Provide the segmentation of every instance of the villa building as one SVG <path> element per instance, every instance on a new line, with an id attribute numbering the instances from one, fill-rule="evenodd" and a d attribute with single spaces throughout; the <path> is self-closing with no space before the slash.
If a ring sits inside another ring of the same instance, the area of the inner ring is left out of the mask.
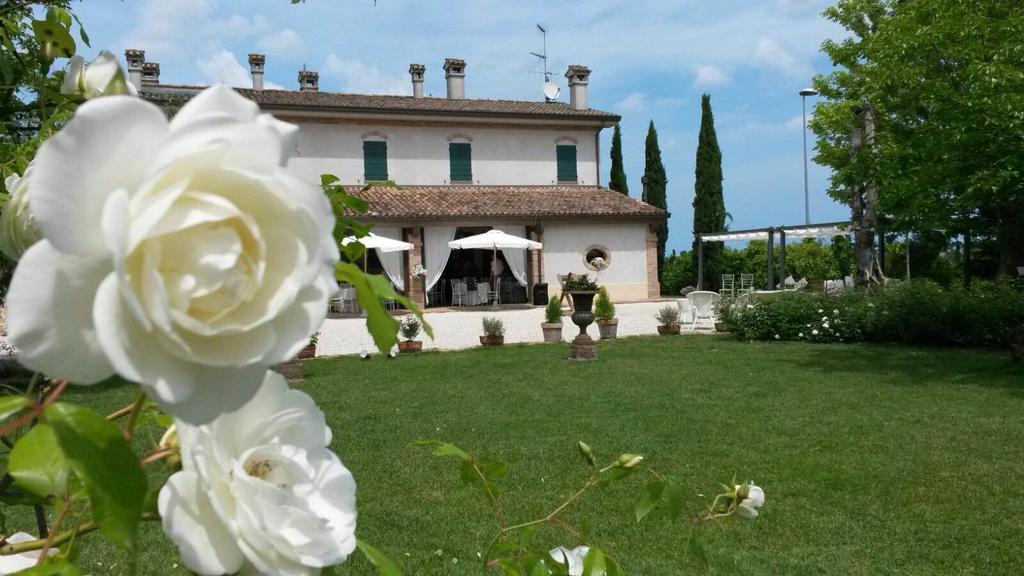
<path id="1" fill-rule="evenodd" d="M 277 117 L 300 126 L 298 143 L 288 168 L 316 183 L 323 172 L 338 176 L 349 192 L 368 200 L 370 208 L 365 217 L 377 234 L 410 242 L 415 248 L 407 253 L 373 254 L 369 263 L 419 303 L 440 304 L 450 298 L 449 280 L 468 276 L 487 277 L 491 272 L 491 251 L 451 251 L 447 242 L 494 228 L 543 243 L 542 251 L 502 251 L 500 258 L 511 300 L 527 301 L 535 283 L 548 283 L 550 293 L 558 294 L 558 275 L 588 273 L 595 275 L 589 262 L 600 255 L 608 264 L 599 276 L 615 301 L 643 300 L 659 296 L 655 231 L 669 217 L 665 211 L 601 186 L 600 131 L 618 123 L 620 116 L 588 107 L 589 68 L 571 65 L 567 71 L 569 102 L 467 99 L 465 88 L 466 62 L 455 59 L 444 60 L 447 97 L 427 97 L 423 89 L 425 65 L 411 64 L 411 96 L 346 94 L 319 91 L 317 71 L 300 70 L 296 90 L 264 89 L 264 55 L 249 54 L 252 87 L 237 91 Z M 126 55 L 128 75 L 143 97 L 173 113 L 203 86 L 160 83 L 158 64 L 146 62 L 142 50 L 127 50 Z M 413 281 L 409 274 L 418 263 L 427 269 L 426 279 Z"/>

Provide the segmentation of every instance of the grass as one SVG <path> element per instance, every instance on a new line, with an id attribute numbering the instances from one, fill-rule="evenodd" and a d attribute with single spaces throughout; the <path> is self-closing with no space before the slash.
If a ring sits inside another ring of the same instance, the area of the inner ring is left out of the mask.
<path id="1" fill-rule="evenodd" d="M 409 442 L 439 437 L 482 457 L 501 458 L 512 468 L 500 485 L 510 522 L 534 518 L 550 510 L 586 477 L 574 443 L 583 438 L 606 460 L 622 452 L 640 452 L 660 472 L 680 479 L 691 492 L 710 495 L 729 478 L 753 479 L 767 491 L 767 504 L 756 522 L 735 519 L 707 527 L 702 537 L 714 574 L 1024 574 L 1023 482 L 1024 370 L 1001 352 L 860 345 L 814 345 L 799 343 L 741 343 L 724 337 L 629 338 L 600 344 L 597 363 L 569 363 L 566 345 L 515 346 L 366 361 L 350 358 L 309 361 L 304 389 L 318 401 L 335 433 L 333 446 L 359 482 L 359 535 L 402 565 L 406 574 L 480 574 L 477 556 L 494 532 L 494 520 L 483 500 L 469 487 L 458 484 L 457 465 Z M 588 495 L 566 517 L 574 525 L 590 524 L 593 541 L 619 560 L 631 575 L 667 575 L 688 572 L 683 562 L 686 529 L 658 509 L 640 524 L 633 519 L 633 501 L 644 480 L 639 477 Z M 183 574 L 174 549 L 161 538 L 157 525 L 146 526 L 139 574 Z M 83 552 L 82 565 L 93 574 L 126 574 L 127 559 L 95 538 Z M 74 398 L 106 410 L 131 401 L 132 390 L 121 385 L 73 389 Z M 536 535 L 542 546 L 579 545 L 570 534 L 544 530 Z M 355 558 L 337 574 L 373 574 L 364 560 Z M 7 522 L 20 528 L 33 526 L 29 517 L 14 514 Z"/>

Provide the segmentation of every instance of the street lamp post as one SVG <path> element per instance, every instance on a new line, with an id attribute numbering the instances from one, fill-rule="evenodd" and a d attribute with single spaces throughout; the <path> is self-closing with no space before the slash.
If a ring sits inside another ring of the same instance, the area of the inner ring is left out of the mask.
<path id="1" fill-rule="evenodd" d="M 812 88 L 806 88 L 798 92 L 802 98 L 803 118 L 802 130 L 803 134 L 803 148 L 804 170 L 805 206 L 805 224 L 810 224 L 809 205 L 808 165 L 807 140 L 806 100 L 807 96 L 816 96 L 820 93 Z"/>

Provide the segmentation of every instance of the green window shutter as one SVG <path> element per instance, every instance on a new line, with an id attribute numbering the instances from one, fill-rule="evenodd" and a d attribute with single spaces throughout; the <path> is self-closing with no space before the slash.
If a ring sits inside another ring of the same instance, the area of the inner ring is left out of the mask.
<path id="1" fill-rule="evenodd" d="M 577 150 L 575 145 L 556 145 L 557 169 L 557 181 L 576 182 L 578 178 L 577 171 Z"/>
<path id="2" fill-rule="evenodd" d="M 382 181 L 388 179 L 387 158 L 387 143 L 382 141 L 363 141 L 364 165 L 364 180 L 368 182 L 371 181 Z"/>
<path id="3" fill-rule="evenodd" d="M 449 143 L 450 163 L 450 182 L 463 182 L 472 180 L 471 144 L 467 143 Z"/>

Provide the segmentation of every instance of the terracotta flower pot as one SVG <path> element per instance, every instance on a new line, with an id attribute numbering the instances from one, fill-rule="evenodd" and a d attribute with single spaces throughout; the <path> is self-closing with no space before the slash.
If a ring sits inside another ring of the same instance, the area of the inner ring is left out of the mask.
<path id="1" fill-rule="evenodd" d="M 657 327 L 660 335 L 678 335 L 681 330 L 681 325 L 677 324 L 670 325 L 660 325 Z"/>
<path id="2" fill-rule="evenodd" d="M 481 345 L 486 346 L 500 346 L 504 344 L 504 335 L 495 336 L 481 335 L 480 340 Z"/>
<path id="3" fill-rule="evenodd" d="M 604 340 L 609 339 L 615 339 L 617 336 L 617 332 L 618 318 L 613 318 L 608 320 L 599 320 L 596 322 L 598 326 L 600 335 L 600 339 Z"/>
<path id="4" fill-rule="evenodd" d="M 547 322 L 541 324 L 545 342 L 560 342 L 562 339 L 562 323 L 545 323 Z"/>
<path id="5" fill-rule="evenodd" d="M 422 350 L 423 341 L 408 340 L 406 341 L 399 341 L 398 346 L 399 352 L 403 353 L 407 353 L 418 352 Z"/>
<path id="6" fill-rule="evenodd" d="M 309 344 L 301 349 L 296 358 L 305 359 L 314 358 L 316 354 L 316 344 Z"/>

